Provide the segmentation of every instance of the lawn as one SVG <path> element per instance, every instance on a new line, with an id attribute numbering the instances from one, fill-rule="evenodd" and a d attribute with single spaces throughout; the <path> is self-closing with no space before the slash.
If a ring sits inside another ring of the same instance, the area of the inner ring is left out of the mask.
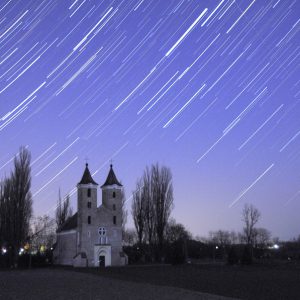
<path id="1" fill-rule="evenodd" d="M 300 299 L 300 263 L 277 263 L 275 264 L 257 264 L 249 266 L 234 266 L 210 264 L 197 264 L 173 266 L 168 265 L 140 266 L 114 267 L 99 269 L 75 269 L 80 272 L 88 272 L 101 276 L 129 281 L 148 283 L 158 285 L 178 287 L 186 289 L 230 297 L 234 297 L 244 299 Z"/>

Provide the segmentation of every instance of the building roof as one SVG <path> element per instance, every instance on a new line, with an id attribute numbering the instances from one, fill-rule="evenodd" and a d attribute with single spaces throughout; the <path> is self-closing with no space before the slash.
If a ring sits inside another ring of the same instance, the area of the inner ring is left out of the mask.
<path id="1" fill-rule="evenodd" d="M 85 171 L 84 171 L 81 181 L 77 184 L 91 184 L 98 185 L 93 179 L 90 173 L 87 162 L 86 164 Z"/>
<path id="2" fill-rule="evenodd" d="M 111 163 L 110 168 L 110 170 L 108 174 L 107 178 L 105 182 L 101 187 L 109 186 L 111 185 L 115 185 L 122 186 L 122 185 L 118 180 L 113 170 L 113 166 Z"/>
<path id="3" fill-rule="evenodd" d="M 58 232 L 71 230 L 77 228 L 77 213 L 75 213 L 72 217 L 68 218 L 64 224 L 58 229 Z"/>

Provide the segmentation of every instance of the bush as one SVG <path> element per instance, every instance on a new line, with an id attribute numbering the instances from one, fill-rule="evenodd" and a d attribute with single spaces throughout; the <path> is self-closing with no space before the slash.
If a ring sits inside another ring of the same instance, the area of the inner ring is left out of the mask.
<path id="1" fill-rule="evenodd" d="M 251 251 L 250 246 L 245 246 L 243 251 L 242 260 L 242 264 L 247 265 L 248 265 L 252 264 L 253 260 L 252 259 L 252 255 Z"/>
<path id="2" fill-rule="evenodd" d="M 178 240 L 170 244 L 169 250 L 167 256 L 167 262 L 169 262 L 174 265 L 182 264 L 185 263 L 186 259 L 186 257 L 185 244 L 183 240 Z"/>
<path id="3" fill-rule="evenodd" d="M 233 265 L 238 264 L 239 260 L 239 258 L 236 250 L 235 247 L 232 246 L 230 249 L 229 253 L 228 254 L 227 261 L 229 265 Z"/>

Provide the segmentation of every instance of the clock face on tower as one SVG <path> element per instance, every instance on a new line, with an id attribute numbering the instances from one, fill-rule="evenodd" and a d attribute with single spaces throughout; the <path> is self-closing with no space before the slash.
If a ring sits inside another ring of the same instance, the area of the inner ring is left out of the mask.
<path id="1" fill-rule="evenodd" d="M 99 227 L 98 232 L 100 236 L 105 236 L 106 234 L 106 229 L 103 227 Z"/>

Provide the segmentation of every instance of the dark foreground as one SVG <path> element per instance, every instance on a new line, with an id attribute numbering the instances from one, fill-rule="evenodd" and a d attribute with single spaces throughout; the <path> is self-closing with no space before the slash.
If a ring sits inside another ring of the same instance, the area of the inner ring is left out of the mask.
<path id="1" fill-rule="evenodd" d="M 150 266 L 139 266 L 117 267 L 98 269 L 50 268 L 30 270 L 0 271 L 0 299 L 52 299 L 106 299 L 162 299 L 168 299 L 172 300 L 181 299 L 189 300 L 198 299 L 208 300 L 225 299 L 221 296 L 239 299 L 300 299 L 300 265 L 291 263 L 285 264 L 242 266 L 232 266 L 208 264 L 173 266 L 164 265 Z"/>
<path id="2" fill-rule="evenodd" d="M 98 269 L 83 269 L 78 272 L 88 272 L 111 278 L 137 282 L 145 282 L 157 285 L 179 287 L 185 289 L 243 299 L 300 299 L 300 264 L 288 263 L 280 263 L 276 264 L 243 266 L 211 265 L 213 264 L 171 266 L 144 266 Z"/>
<path id="3" fill-rule="evenodd" d="M 131 300 L 144 299 L 179 300 L 183 299 L 190 300 L 221 300 L 225 298 L 182 289 L 173 287 L 161 286 L 157 286 L 145 283 L 130 282 L 82 272 L 77 272 L 73 270 L 57 269 L 50 269 L 23 270 L 11 271 L 0 271 L 0 299 L 10 300 L 17 300 L 21 299 L 32 300 L 51 300 L 62 300 L 66 299 L 77 300 L 107 299 L 114 300 Z"/>

